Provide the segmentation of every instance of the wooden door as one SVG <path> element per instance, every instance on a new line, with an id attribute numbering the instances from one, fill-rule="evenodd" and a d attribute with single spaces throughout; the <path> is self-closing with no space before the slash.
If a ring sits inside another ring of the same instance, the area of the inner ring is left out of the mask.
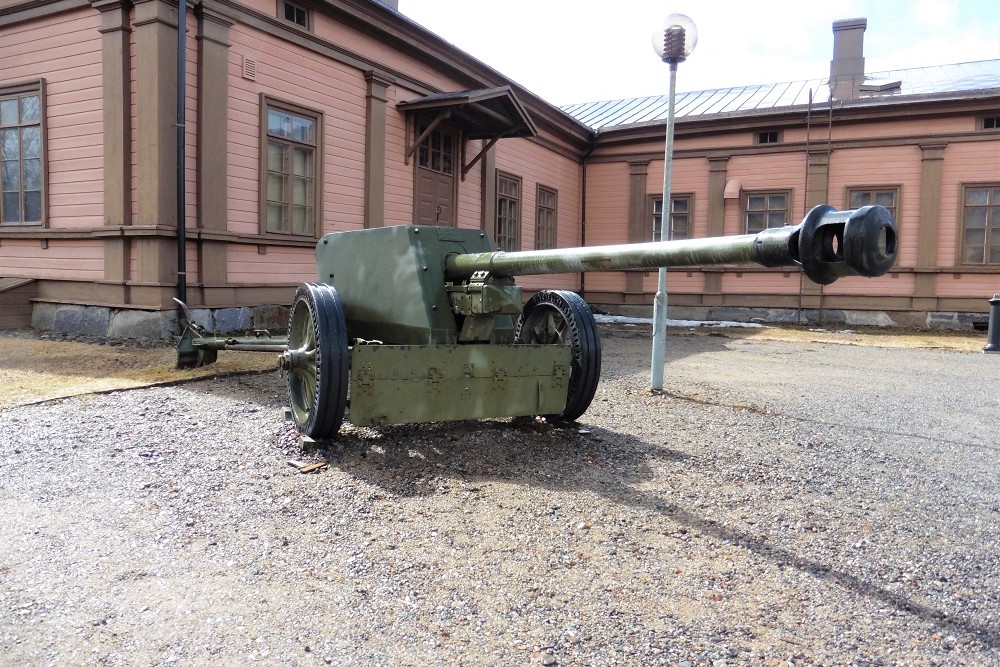
<path id="1" fill-rule="evenodd" d="M 451 129 L 439 127 L 430 133 L 420 145 L 417 152 L 415 194 L 415 223 L 422 224 L 456 226 L 456 199 L 457 195 L 456 164 L 457 133 Z M 418 135 L 423 133 L 425 128 L 418 126 Z"/>

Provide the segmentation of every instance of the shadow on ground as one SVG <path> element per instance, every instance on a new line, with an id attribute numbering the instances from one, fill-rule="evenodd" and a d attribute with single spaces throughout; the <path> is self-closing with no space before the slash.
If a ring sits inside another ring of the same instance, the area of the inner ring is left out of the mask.
<path id="1" fill-rule="evenodd" d="M 1000 638 L 996 630 L 944 612 L 858 575 L 836 569 L 831 564 L 799 556 L 791 547 L 770 543 L 766 534 L 715 521 L 673 501 L 668 495 L 659 495 L 638 489 L 654 478 L 651 466 L 655 461 L 677 467 L 674 474 L 681 475 L 692 455 L 628 435 L 586 425 L 560 428 L 529 418 L 506 419 L 388 427 L 379 430 L 353 428 L 319 452 L 335 468 L 382 490 L 388 496 L 432 496 L 443 488 L 475 488 L 479 483 L 500 482 L 571 493 L 591 492 L 618 506 L 664 518 L 732 546 L 744 549 L 782 568 L 793 568 L 821 582 L 836 585 L 881 606 L 889 607 L 935 627 L 942 633 L 960 633 L 990 649 L 1000 648 Z"/>

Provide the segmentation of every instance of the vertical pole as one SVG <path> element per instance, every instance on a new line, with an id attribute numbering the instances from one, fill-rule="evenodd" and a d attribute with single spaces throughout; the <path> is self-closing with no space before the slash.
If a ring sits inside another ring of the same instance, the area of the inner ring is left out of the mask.
<path id="1" fill-rule="evenodd" d="M 995 294 L 989 302 L 991 304 L 987 336 L 987 345 L 983 348 L 984 353 L 1000 353 L 1000 294 Z"/>
<path id="2" fill-rule="evenodd" d="M 666 288 L 666 267 L 660 267 L 658 271 L 658 285 L 653 304 L 653 328 L 650 389 L 658 393 L 663 390 L 663 379 L 665 358 L 667 297 Z M 664 174 L 662 195 L 661 218 L 659 241 L 668 240 L 671 208 L 671 191 L 675 96 L 677 63 L 670 63 L 670 77 L 664 160 Z"/>
<path id="3" fill-rule="evenodd" d="M 177 138 L 176 155 L 176 170 L 177 190 L 176 201 L 177 233 L 177 298 L 182 302 L 187 303 L 186 287 L 186 256 L 185 155 L 186 47 L 186 0 L 178 0 L 178 13 L 177 72 L 176 125 Z"/>

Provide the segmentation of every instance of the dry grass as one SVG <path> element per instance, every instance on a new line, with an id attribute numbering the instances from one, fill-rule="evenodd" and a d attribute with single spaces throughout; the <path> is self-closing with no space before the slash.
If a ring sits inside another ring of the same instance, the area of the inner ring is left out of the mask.
<path id="1" fill-rule="evenodd" d="M 221 353 L 217 363 L 196 369 L 176 370 L 176 351 L 171 347 L 147 348 L 113 347 L 78 343 L 49 341 L 32 338 L 0 337 L 0 410 L 48 400 L 98 392 L 169 383 L 229 373 L 276 369 L 276 354 L 261 352 Z"/>
<path id="2" fill-rule="evenodd" d="M 171 347 L 145 348 L 115 347 L 79 343 L 47 341 L 31 337 L 0 337 L 0 410 L 38 402 L 84 394 L 176 382 L 230 373 L 264 371 L 276 369 L 276 354 L 265 352 L 221 352 L 217 363 L 197 369 L 176 370 L 176 351 Z M 787 326 L 759 328 L 698 328 L 693 335 L 720 335 L 731 338 L 870 346 L 943 349 L 961 352 L 981 352 L 985 342 L 985 333 L 928 332 L 881 329 L 823 330 Z M 649 334 L 649 326 L 602 325 L 603 328 Z M 687 329 L 671 330 L 672 335 L 691 335 Z"/>
<path id="3" fill-rule="evenodd" d="M 941 349 L 959 352 L 981 352 L 986 342 L 986 332 L 928 331 L 865 327 L 834 329 L 810 328 L 806 326 L 789 325 L 754 327 L 703 326 L 696 327 L 671 327 L 667 335 L 705 335 L 748 340 L 773 340 L 777 341 L 918 349 Z M 651 336 L 651 326 L 647 324 L 626 324 L 614 322 L 600 323 L 602 330 L 637 336 Z"/>
<path id="4" fill-rule="evenodd" d="M 856 329 L 831 330 L 811 329 L 804 327 L 785 326 L 761 328 L 732 328 L 723 330 L 726 337 L 765 340 L 776 340 L 796 342 L 815 342 L 835 344 L 918 349 L 942 349 L 963 352 L 981 352 L 986 342 L 986 334 L 979 332 L 936 332 L 878 328 L 871 327 Z"/>

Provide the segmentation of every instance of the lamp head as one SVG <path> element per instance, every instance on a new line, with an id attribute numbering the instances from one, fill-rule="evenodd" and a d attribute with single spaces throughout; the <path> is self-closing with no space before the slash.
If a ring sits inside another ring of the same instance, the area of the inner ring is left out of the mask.
<path id="1" fill-rule="evenodd" d="M 675 13 L 667 16 L 660 22 L 652 34 L 652 40 L 653 48 L 663 61 L 673 65 L 684 61 L 693 50 L 697 42 L 697 29 L 693 21 L 686 15 Z"/>

